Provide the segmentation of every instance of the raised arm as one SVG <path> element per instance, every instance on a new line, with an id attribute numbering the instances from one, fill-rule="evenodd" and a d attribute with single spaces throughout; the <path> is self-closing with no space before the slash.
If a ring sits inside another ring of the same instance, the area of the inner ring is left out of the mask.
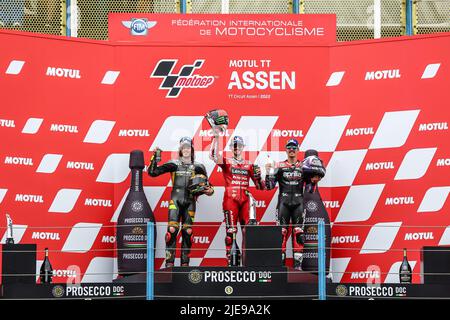
<path id="1" fill-rule="evenodd" d="M 223 164 L 223 155 L 221 151 L 219 149 L 219 137 L 218 135 L 214 135 L 211 145 L 210 152 L 210 156 L 209 154 L 210 159 L 214 161 L 217 164 Z"/>
<path id="2" fill-rule="evenodd" d="M 160 166 L 157 165 L 157 160 L 155 155 L 156 153 L 155 151 L 152 156 L 150 164 L 148 168 L 148 174 L 153 177 L 156 177 L 162 174 L 169 172 L 173 172 L 177 170 L 177 165 L 172 161 L 170 161 Z"/>

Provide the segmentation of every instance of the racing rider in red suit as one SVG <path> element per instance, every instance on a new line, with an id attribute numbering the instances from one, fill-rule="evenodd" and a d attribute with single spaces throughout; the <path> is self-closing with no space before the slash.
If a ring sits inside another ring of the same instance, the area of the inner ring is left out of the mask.
<path id="1" fill-rule="evenodd" d="M 244 146 L 243 138 L 235 135 L 232 141 L 233 158 L 224 158 L 223 153 L 218 150 L 219 139 L 218 135 L 215 135 L 212 142 L 210 156 L 213 161 L 221 167 L 225 181 L 225 191 L 223 201 L 223 210 L 225 218 L 226 228 L 226 236 L 225 240 L 226 248 L 226 255 L 230 266 L 230 251 L 232 243 L 233 234 L 237 232 L 237 222 L 240 222 L 241 228 L 245 225 L 249 224 L 250 220 L 249 213 L 249 198 L 248 194 L 249 180 L 251 177 L 257 189 L 264 189 L 263 181 L 261 181 L 261 172 L 259 167 L 242 158 L 242 154 Z"/>

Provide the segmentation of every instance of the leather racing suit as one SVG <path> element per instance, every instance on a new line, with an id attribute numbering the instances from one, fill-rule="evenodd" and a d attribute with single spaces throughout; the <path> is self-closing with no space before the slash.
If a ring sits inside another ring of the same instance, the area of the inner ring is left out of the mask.
<path id="1" fill-rule="evenodd" d="M 153 155 L 148 171 L 149 176 L 155 177 L 170 171 L 173 187 L 169 204 L 168 229 L 165 237 L 166 245 L 166 266 L 173 266 L 175 258 L 176 244 L 177 235 L 180 229 L 180 219 L 182 224 L 181 234 L 182 239 L 181 266 L 189 265 L 189 256 L 192 245 L 192 225 L 194 221 L 196 206 L 196 198 L 190 193 L 188 189 L 190 182 L 190 178 L 195 174 L 202 174 L 208 176 L 204 165 L 197 162 L 189 163 L 183 163 L 180 159 L 172 160 L 160 166 L 157 165 L 155 157 Z"/>

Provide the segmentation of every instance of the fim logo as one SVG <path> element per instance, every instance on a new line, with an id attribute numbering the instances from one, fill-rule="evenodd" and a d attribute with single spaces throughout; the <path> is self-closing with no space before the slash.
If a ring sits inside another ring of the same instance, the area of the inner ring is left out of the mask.
<path id="1" fill-rule="evenodd" d="M 140 18 L 138 19 L 132 18 L 131 21 L 122 21 L 122 25 L 129 29 L 132 36 L 146 36 L 148 33 L 148 29 L 149 29 L 153 27 L 158 23 L 155 21 L 148 21 L 148 19 L 144 18 Z"/>
<path id="2" fill-rule="evenodd" d="M 168 90 L 166 98 L 177 98 L 180 94 L 183 88 L 208 88 L 214 81 L 214 76 L 207 76 L 193 75 L 195 70 L 201 68 L 205 60 L 201 59 L 197 59 L 193 65 L 183 65 L 178 74 L 172 72 L 172 71 L 178 60 L 160 60 L 151 74 L 151 78 L 163 78 L 159 89 Z"/>

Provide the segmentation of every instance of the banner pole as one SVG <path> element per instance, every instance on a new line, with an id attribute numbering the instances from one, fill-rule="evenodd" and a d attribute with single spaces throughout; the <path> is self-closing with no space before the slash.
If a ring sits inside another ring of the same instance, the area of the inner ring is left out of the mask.
<path id="1" fill-rule="evenodd" d="M 299 14 L 300 10 L 299 11 L 300 6 L 299 4 L 299 0 L 293 0 L 293 13 L 295 14 Z"/>
<path id="2" fill-rule="evenodd" d="M 187 9 L 187 0 L 180 0 L 180 13 L 182 14 L 186 14 L 187 12 L 186 7 Z"/>
<path id="3" fill-rule="evenodd" d="M 221 13 L 224 14 L 229 14 L 229 0 L 221 0 Z"/>
<path id="4" fill-rule="evenodd" d="M 412 5 L 412 0 L 406 0 L 406 35 L 412 35 L 412 30 L 413 30 L 412 26 L 413 22 L 412 15 L 412 9 L 413 3 Z"/>
<path id="5" fill-rule="evenodd" d="M 154 245 L 154 226 L 153 222 L 147 222 L 147 256 L 146 289 L 146 294 L 147 300 L 154 300 L 154 249 L 153 251 Z"/>
<path id="6" fill-rule="evenodd" d="M 326 300 L 326 281 L 325 274 L 326 276 L 325 267 L 325 261 L 326 257 L 325 248 L 325 232 L 324 221 L 320 220 L 318 223 L 318 284 L 319 296 L 319 300 Z"/>
<path id="7" fill-rule="evenodd" d="M 71 36 L 70 31 L 70 10 L 71 0 L 65 0 L 62 5 L 63 15 L 63 28 L 64 26 L 63 31 L 65 36 Z"/>
<path id="8" fill-rule="evenodd" d="M 374 0 L 374 39 L 377 39 L 381 38 L 381 0 Z"/>

